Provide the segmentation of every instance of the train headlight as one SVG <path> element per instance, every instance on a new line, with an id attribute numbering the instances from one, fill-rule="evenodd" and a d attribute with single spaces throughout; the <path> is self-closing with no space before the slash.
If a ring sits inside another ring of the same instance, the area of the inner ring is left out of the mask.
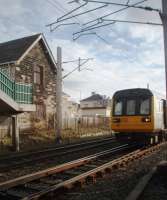
<path id="1" fill-rule="evenodd" d="M 143 117 L 142 120 L 142 122 L 151 122 L 151 118 L 149 117 Z"/>
<path id="2" fill-rule="evenodd" d="M 113 121 L 113 123 L 119 123 L 120 122 L 120 118 L 115 118 L 111 121 Z"/>

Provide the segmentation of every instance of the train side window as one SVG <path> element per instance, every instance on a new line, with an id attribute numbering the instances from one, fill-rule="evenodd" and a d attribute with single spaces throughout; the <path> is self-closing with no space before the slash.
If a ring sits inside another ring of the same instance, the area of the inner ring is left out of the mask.
<path id="1" fill-rule="evenodd" d="M 136 111 L 135 107 L 136 109 L 136 104 L 135 100 L 127 100 L 127 105 L 126 114 L 129 115 L 135 115 L 135 109 Z"/>
<path id="2" fill-rule="evenodd" d="M 161 102 L 160 101 L 158 102 L 159 106 L 159 112 L 161 112 Z"/>
<path id="3" fill-rule="evenodd" d="M 145 100 L 141 100 L 140 107 L 140 114 L 144 115 L 148 115 L 150 112 L 150 100 L 148 99 L 143 99 Z"/>
<path id="4" fill-rule="evenodd" d="M 163 100 L 159 101 L 159 112 L 163 112 L 163 101 L 161 101 Z"/>
<path id="5" fill-rule="evenodd" d="M 116 115 L 122 115 L 123 103 L 123 102 L 119 100 L 115 102 L 115 106 L 114 113 Z"/>

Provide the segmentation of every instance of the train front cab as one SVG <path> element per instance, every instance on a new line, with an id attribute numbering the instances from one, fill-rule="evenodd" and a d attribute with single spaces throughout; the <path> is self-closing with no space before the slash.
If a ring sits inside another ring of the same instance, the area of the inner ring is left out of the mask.
<path id="1" fill-rule="evenodd" d="M 162 132 L 160 128 L 159 129 L 155 129 L 155 99 L 152 92 L 150 90 L 146 89 L 128 89 L 130 90 L 125 90 L 117 92 L 114 94 L 113 98 L 111 125 L 112 130 L 114 131 L 117 138 L 117 140 L 125 142 L 137 142 L 141 144 L 154 143 L 155 143 L 162 139 Z"/>

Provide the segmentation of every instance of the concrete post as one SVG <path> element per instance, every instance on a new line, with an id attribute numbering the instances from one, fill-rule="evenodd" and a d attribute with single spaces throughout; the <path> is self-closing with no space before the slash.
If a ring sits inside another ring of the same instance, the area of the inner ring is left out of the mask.
<path id="1" fill-rule="evenodd" d="M 19 145 L 19 135 L 18 120 L 17 115 L 13 116 L 12 117 L 12 143 L 14 151 L 18 151 L 17 152 L 20 150 Z"/>
<path id="2" fill-rule="evenodd" d="M 166 102 L 167 100 L 167 0 L 162 0 L 162 12 L 160 14 L 160 18 L 161 16 L 163 26 L 164 38 L 164 47 L 165 63 L 165 75 L 166 91 Z M 166 116 L 167 108 L 165 105 L 165 128 L 167 128 L 166 126 L 167 124 L 167 118 Z"/>
<path id="3" fill-rule="evenodd" d="M 164 37 L 164 43 L 165 59 L 165 70 L 166 86 L 166 101 L 167 99 L 167 0 L 162 0 L 162 13 L 160 13 L 160 14 L 162 21 L 163 25 Z"/>
<path id="4" fill-rule="evenodd" d="M 59 144 L 61 142 L 62 138 L 61 133 L 62 135 L 62 55 L 61 48 L 59 47 L 57 47 L 57 71 L 56 92 L 56 123 L 57 121 L 56 126 L 56 140 Z"/>

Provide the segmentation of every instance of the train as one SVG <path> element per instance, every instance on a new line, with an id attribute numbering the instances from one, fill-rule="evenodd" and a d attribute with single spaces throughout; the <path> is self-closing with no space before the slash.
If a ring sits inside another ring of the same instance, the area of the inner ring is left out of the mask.
<path id="1" fill-rule="evenodd" d="M 167 114 L 166 109 L 166 100 L 162 96 L 155 92 L 149 89 L 145 88 L 131 88 L 133 89 L 128 89 L 117 91 L 114 94 L 112 100 L 111 123 L 111 128 L 115 134 L 117 140 L 122 142 L 137 142 L 141 144 L 154 144 L 162 141 L 166 139 L 167 131 L 166 132 L 167 125 L 166 118 Z"/>

